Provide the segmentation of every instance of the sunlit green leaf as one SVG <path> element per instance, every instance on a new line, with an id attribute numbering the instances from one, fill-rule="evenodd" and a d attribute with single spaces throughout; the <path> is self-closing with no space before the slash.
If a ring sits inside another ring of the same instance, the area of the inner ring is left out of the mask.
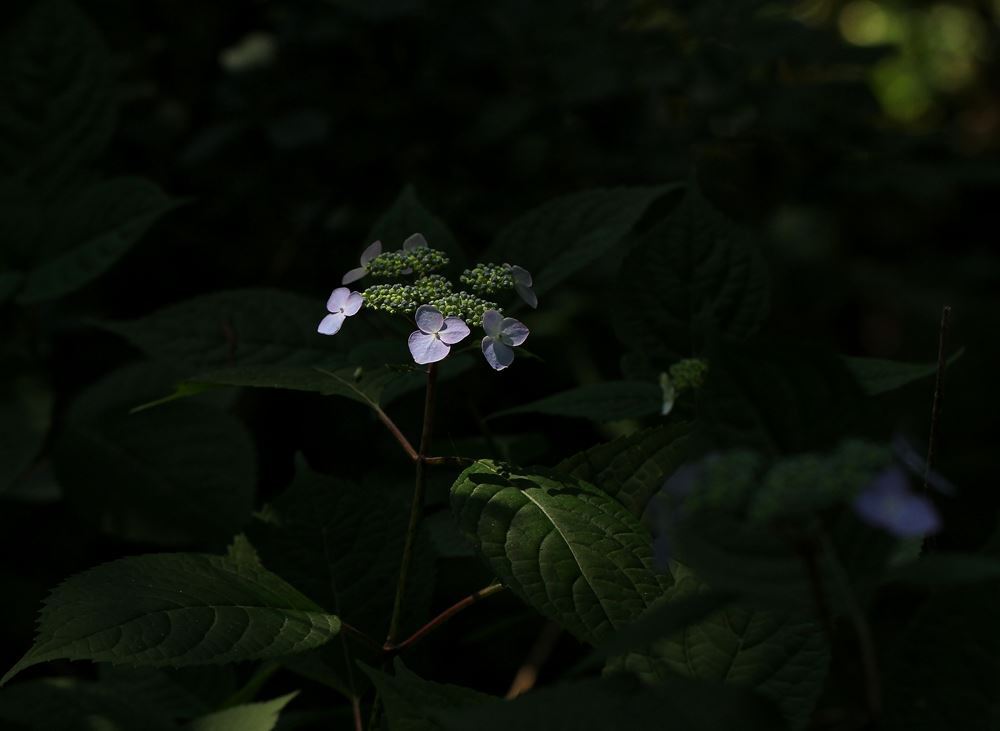
<path id="1" fill-rule="evenodd" d="M 536 469 L 522 470 L 483 460 L 466 469 L 452 487 L 451 504 L 460 528 L 501 581 L 529 604 L 583 640 L 595 644 L 642 614 L 659 597 L 669 580 L 653 572 L 650 535 L 622 505 L 592 485 L 571 476 Z"/>
<path id="2" fill-rule="evenodd" d="M 154 554 L 124 558 L 92 568 L 65 581 L 52 591 L 41 612 L 34 646 L 0 681 L 4 684 L 23 669 L 54 659 L 87 660 L 148 667 L 178 667 L 224 663 L 289 655 L 318 647 L 338 635 L 341 620 L 323 610 L 277 576 L 257 564 L 227 557 L 199 554 Z"/>
<path id="3" fill-rule="evenodd" d="M 282 710 L 298 693 L 291 693 L 270 701 L 244 704 L 232 707 L 203 716 L 194 720 L 185 727 L 185 731 L 271 731 L 276 727 Z"/>

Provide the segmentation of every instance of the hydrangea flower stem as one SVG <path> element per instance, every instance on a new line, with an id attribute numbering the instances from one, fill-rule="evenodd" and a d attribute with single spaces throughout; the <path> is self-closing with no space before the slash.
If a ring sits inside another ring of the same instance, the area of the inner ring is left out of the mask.
<path id="1" fill-rule="evenodd" d="M 426 466 L 425 457 L 429 449 L 432 435 L 437 374 L 437 363 L 431 363 L 428 367 L 423 424 L 419 448 L 415 462 L 415 482 L 410 514 L 390 624 L 386 645 L 390 646 L 394 645 L 399 634 L 402 620 L 404 598 L 413 551 L 423 511 L 424 496 L 426 485 Z"/>
<path id="2" fill-rule="evenodd" d="M 377 417 L 379 418 L 402 447 L 412 461 L 416 462 L 420 462 L 420 456 L 416 450 L 391 418 L 379 407 L 374 408 Z"/>

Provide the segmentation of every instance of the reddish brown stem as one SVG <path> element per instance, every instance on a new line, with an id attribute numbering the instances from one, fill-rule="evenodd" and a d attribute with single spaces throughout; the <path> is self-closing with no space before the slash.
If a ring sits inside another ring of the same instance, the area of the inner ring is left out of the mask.
<path id="1" fill-rule="evenodd" d="M 463 610 L 484 599 L 505 589 L 502 584 L 497 583 L 488 586 L 464 598 L 439 614 L 405 640 L 397 644 L 386 643 L 381 650 L 388 656 L 393 656 L 413 645 L 435 629 Z"/>
<path id="2" fill-rule="evenodd" d="M 389 416 L 380 407 L 374 407 L 375 413 L 402 447 L 412 461 L 416 462 L 420 460 L 420 456 L 417 451 Z"/>

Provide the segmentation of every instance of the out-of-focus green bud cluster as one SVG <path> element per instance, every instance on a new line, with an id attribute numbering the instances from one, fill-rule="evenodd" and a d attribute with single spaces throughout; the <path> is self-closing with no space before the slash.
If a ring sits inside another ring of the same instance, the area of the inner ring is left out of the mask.
<path id="1" fill-rule="evenodd" d="M 483 299 L 474 294 L 464 291 L 456 291 L 428 302 L 435 307 L 446 317 L 460 317 L 470 325 L 480 325 L 485 312 L 490 309 L 499 310 L 498 304 Z"/>
<path id="2" fill-rule="evenodd" d="M 363 293 L 365 306 L 374 310 L 395 314 L 412 314 L 420 304 L 424 302 L 416 286 L 396 283 L 394 284 L 378 284 L 367 287 Z"/>
<path id="3" fill-rule="evenodd" d="M 749 517 L 756 521 L 769 521 L 782 518 L 794 518 L 823 511 L 837 504 L 851 500 L 884 469 L 892 462 L 888 448 L 856 440 L 843 442 L 831 455 L 806 454 L 787 458 L 775 463 L 764 477 L 748 512 Z"/>
<path id="4" fill-rule="evenodd" d="M 447 265 L 449 260 L 445 252 L 427 247 L 420 247 L 407 250 L 393 251 L 382 253 L 368 264 L 369 272 L 375 277 L 381 279 L 397 279 L 409 274 L 414 274 L 419 277 L 440 269 Z"/>
<path id="5" fill-rule="evenodd" d="M 703 385 L 708 369 L 707 361 L 700 359 L 683 359 L 669 368 L 669 374 L 671 382 L 678 393 L 691 389 L 698 389 Z"/>
<path id="6" fill-rule="evenodd" d="M 722 454 L 713 455 L 705 459 L 701 465 L 700 473 L 696 478 L 692 489 L 684 501 L 685 508 L 694 511 L 704 509 L 720 510 L 728 512 L 742 512 L 753 494 L 765 461 L 760 454 L 747 450 L 736 450 Z"/>
<path id="7" fill-rule="evenodd" d="M 513 289 L 515 284 L 513 274 L 508 266 L 497 264 L 478 264 L 472 269 L 466 269 L 459 278 L 461 282 L 480 294 L 497 294 L 504 291 Z"/>
<path id="8" fill-rule="evenodd" d="M 421 302 L 430 302 L 437 299 L 443 298 L 453 292 L 453 285 L 448 279 L 441 275 L 435 274 L 431 274 L 414 280 L 413 286 L 417 291 Z"/>

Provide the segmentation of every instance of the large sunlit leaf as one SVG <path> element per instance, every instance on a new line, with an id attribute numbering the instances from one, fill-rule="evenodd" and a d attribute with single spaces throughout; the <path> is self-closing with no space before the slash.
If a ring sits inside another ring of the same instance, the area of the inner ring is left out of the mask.
<path id="1" fill-rule="evenodd" d="M 717 211 L 696 191 L 690 191 L 674 212 L 643 235 L 633 248 L 622 268 L 617 295 L 615 326 L 622 340 L 633 349 L 663 364 L 701 352 L 704 334 L 699 330 L 709 327 L 726 336 L 742 339 L 754 333 L 766 316 L 769 302 L 769 277 L 762 257 L 747 234 Z"/>
<path id="2" fill-rule="evenodd" d="M 294 699 L 297 693 L 291 693 L 270 701 L 250 703 L 232 707 L 197 718 L 184 727 L 184 731 L 272 731 L 277 725 L 281 712 L 288 703 Z"/>
<path id="3" fill-rule="evenodd" d="M 676 470 L 694 455 L 694 441 L 689 424 L 671 424 L 644 430 L 595 447 L 567 458 L 557 465 L 556 470 L 593 484 L 620 502 L 636 517 L 642 516 L 650 500 Z"/>
<path id="4" fill-rule="evenodd" d="M 201 554 L 153 554 L 125 558 L 92 568 L 65 581 L 52 591 L 41 612 L 34 646 L 0 681 L 4 684 L 24 668 L 55 659 L 83 660 L 149 667 L 180 667 L 279 657 L 319 647 L 337 635 L 341 620 L 323 610 L 290 585 L 243 555 L 218 556 Z"/>
<path id="5" fill-rule="evenodd" d="M 7 25 L 0 43 L 0 86 L 5 90 L 0 97 L 0 176 L 18 176 L 34 185 L 49 189 L 63 182 L 80 167 L 96 161 L 105 149 L 114 127 L 115 112 L 114 91 L 111 81 L 111 58 L 98 30 L 71 0 L 40 0 L 26 5 L 28 9 L 13 23 Z"/>
<path id="6" fill-rule="evenodd" d="M 466 469 L 451 488 L 451 505 L 461 531 L 471 541 L 494 573 L 522 599 L 584 641 L 595 644 L 619 628 L 638 618 L 662 592 L 669 579 L 653 572 L 650 535 L 622 505 L 592 485 L 568 475 L 534 469 L 526 471 L 483 460 Z"/>
<path id="7" fill-rule="evenodd" d="M 654 201 L 679 186 L 667 185 L 652 187 L 620 188 L 589 190 L 557 198 L 527 212 L 500 231 L 485 258 L 492 261 L 516 264 L 526 268 L 533 274 L 535 292 L 541 294 L 551 289 L 580 269 L 590 264 L 619 246 Z"/>
<path id="8" fill-rule="evenodd" d="M 530 403 L 497 412 L 490 418 L 527 413 L 584 418 L 599 422 L 603 422 L 647 416 L 659 413 L 662 401 L 662 392 L 657 384 L 635 381 L 612 381 L 582 386 L 555 394 Z"/>

